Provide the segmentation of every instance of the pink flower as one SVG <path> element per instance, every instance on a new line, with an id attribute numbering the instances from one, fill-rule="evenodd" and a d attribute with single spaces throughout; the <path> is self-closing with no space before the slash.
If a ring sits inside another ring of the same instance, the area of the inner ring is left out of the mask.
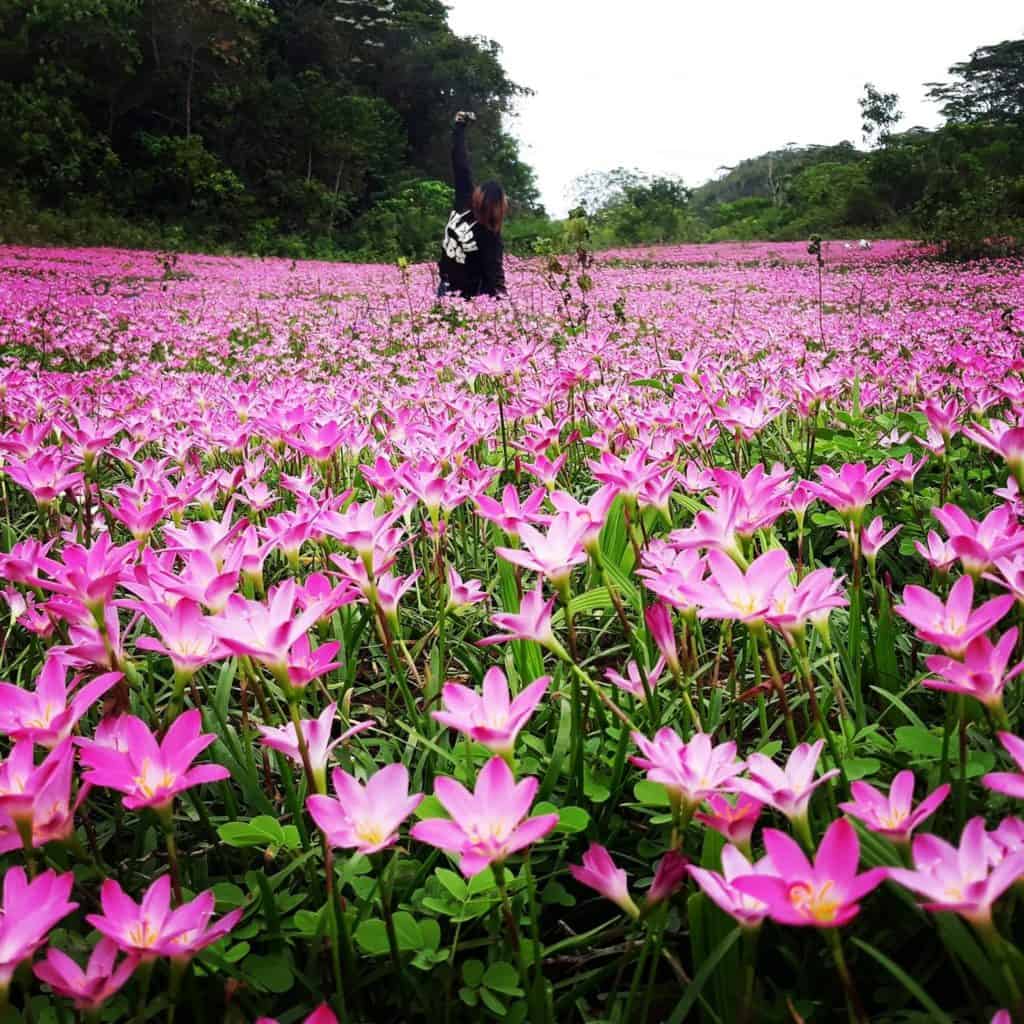
<path id="1" fill-rule="evenodd" d="M 0 917 L 0 990 L 5 991 L 19 965 L 33 956 L 46 941 L 52 928 L 61 920 L 78 907 L 78 903 L 68 901 L 74 882 L 73 873 L 58 875 L 52 870 L 48 870 L 31 881 L 27 880 L 25 870 L 19 866 L 8 868 L 3 878 L 3 905 Z"/>
<path id="2" fill-rule="evenodd" d="M 875 868 L 858 875 L 859 843 L 855 829 L 845 818 L 831 823 L 823 837 L 812 865 L 796 842 L 786 834 L 773 829 L 764 830 L 764 842 L 776 875 L 753 874 L 734 878 L 734 887 L 766 903 L 769 916 L 778 923 L 823 928 L 839 927 L 849 922 L 860 910 L 858 901 L 886 879 L 886 868 Z"/>
<path id="3" fill-rule="evenodd" d="M 1024 799 L 1024 773 L 995 772 L 984 775 L 982 780 L 984 785 L 991 790 L 1019 799 Z M 1024 740 L 1008 732 L 999 732 L 999 738 L 1001 743 L 1022 772 L 1024 772 Z"/>
<path id="4" fill-rule="evenodd" d="M 338 1020 L 327 1004 L 323 1003 L 314 1010 L 305 1020 L 302 1024 L 338 1024 Z M 276 1019 L 262 1017 L 257 1019 L 256 1024 L 278 1024 Z"/>
<path id="5" fill-rule="evenodd" d="M 586 504 L 582 504 L 566 491 L 553 491 L 550 496 L 551 503 L 559 513 L 565 514 L 580 521 L 583 527 L 580 539 L 583 549 L 590 553 L 598 546 L 600 534 L 616 496 L 615 488 L 605 484 L 592 495 Z"/>
<path id="6" fill-rule="evenodd" d="M 297 584 L 290 577 L 271 591 L 267 603 L 248 600 L 237 594 L 232 595 L 220 617 L 213 621 L 213 627 L 228 650 L 237 655 L 247 655 L 264 664 L 277 676 L 287 679 L 287 669 L 292 646 L 314 625 L 319 617 L 319 608 L 315 605 L 307 607 L 297 615 L 298 599 Z"/>
<path id="7" fill-rule="evenodd" d="M 824 742 L 819 740 L 812 744 L 801 743 L 791 752 L 784 770 L 767 757 L 759 753 L 750 754 L 747 759 L 748 778 L 735 778 L 729 787 L 773 807 L 792 821 L 805 821 L 809 802 L 814 790 L 839 773 L 838 769 L 831 769 L 815 779 L 815 773 Z"/>
<path id="8" fill-rule="evenodd" d="M 478 647 L 515 640 L 534 640 L 553 653 L 563 656 L 565 651 L 554 635 L 551 620 L 551 615 L 555 598 L 545 601 L 542 587 L 539 583 L 537 589 L 523 593 L 519 613 L 502 612 L 492 616 L 490 621 L 507 632 L 478 640 Z"/>
<path id="9" fill-rule="evenodd" d="M 976 636 L 968 645 L 962 661 L 942 655 L 930 655 L 925 660 L 929 671 L 938 675 L 940 679 L 924 679 L 921 684 L 928 688 L 969 695 L 989 707 L 997 710 L 1002 707 L 1002 699 L 1005 686 L 1024 671 L 1024 662 L 1007 671 L 1007 667 L 1016 645 L 1018 630 L 1014 627 L 1004 634 L 994 646 L 986 635 Z"/>
<path id="10" fill-rule="evenodd" d="M 118 882 L 107 878 L 100 890 L 101 914 L 88 914 L 86 920 L 125 953 L 147 962 L 163 955 L 175 959 L 188 959 L 229 932 L 242 916 L 242 908 L 228 913 L 213 927 L 208 926 L 215 903 L 212 889 L 171 910 L 171 885 L 169 876 L 165 875 L 154 881 L 138 904 L 125 894 Z"/>
<path id="11" fill-rule="evenodd" d="M 1016 517 L 1008 506 L 1000 505 L 979 522 L 970 518 L 955 504 L 947 504 L 942 507 L 933 509 L 932 513 L 948 533 L 950 545 L 961 560 L 965 571 L 975 577 L 989 570 L 997 559 L 1007 558 L 1024 547 L 1024 531 L 1018 525 Z"/>
<path id="12" fill-rule="evenodd" d="M 332 847 L 351 848 L 364 855 L 375 853 L 392 845 L 397 841 L 399 827 L 421 802 L 423 794 L 408 794 L 408 772 L 403 764 L 387 765 L 369 778 L 365 786 L 342 769 L 335 769 L 331 776 L 339 800 L 318 794 L 307 797 L 307 808 Z"/>
<path id="13" fill-rule="evenodd" d="M 949 656 L 961 657 L 971 641 L 985 633 L 1001 619 L 1013 605 L 1013 597 L 1008 595 L 992 598 L 973 611 L 974 582 L 970 576 L 962 576 L 953 586 L 945 603 L 938 597 L 922 587 L 914 585 L 904 587 L 903 602 L 892 609 L 913 625 L 921 639 L 943 648 Z"/>
<path id="14" fill-rule="evenodd" d="M 913 870 L 893 867 L 886 869 L 889 879 L 926 897 L 925 910 L 958 913 L 974 925 L 984 927 L 990 926 L 992 906 L 1006 890 L 1024 875 L 1024 853 L 1010 854 L 993 867 L 990 860 L 984 819 L 980 816 L 971 819 L 964 829 L 958 848 L 933 835 L 916 836 L 912 843 Z"/>
<path id="15" fill-rule="evenodd" d="M 846 607 L 849 603 L 845 595 L 842 578 L 837 578 L 832 568 L 821 568 L 808 573 L 795 587 L 788 578 L 781 580 L 772 595 L 770 611 L 765 620 L 771 626 L 780 632 L 791 642 L 805 633 L 808 621 L 824 634 L 827 630 L 829 613 L 834 609 Z"/>
<path id="16" fill-rule="evenodd" d="M 859 524 L 868 503 L 893 480 L 892 474 L 884 467 L 876 467 L 869 470 L 864 463 L 842 465 L 838 473 L 827 465 L 818 466 L 817 471 L 820 482 L 805 482 L 805 486 L 809 492 L 834 508 L 845 519 Z"/>
<path id="17" fill-rule="evenodd" d="M 909 843 L 912 831 L 922 824 L 945 800 L 951 787 L 947 784 L 940 786 L 913 810 L 914 775 L 910 770 L 905 770 L 898 773 L 893 780 L 887 796 L 883 796 L 879 790 L 864 781 L 855 781 L 850 785 L 854 800 L 838 804 L 841 810 L 863 822 L 869 830 L 884 836 L 899 845 Z"/>
<path id="18" fill-rule="evenodd" d="M 472 877 L 494 863 L 502 864 L 507 857 L 546 836 L 558 824 L 558 815 L 553 813 L 524 819 L 533 801 L 538 785 L 537 778 L 528 777 L 516 783 L 506 762 L 499 757 L 489 760 L 480 773 L 472 794 L 454 779 L 441 777 L 435 783 L 435 795 L 453 819 L 430 819 L 417 823 L 411 830 L 412 838 L 460 856 L 460 867 L 465 877 Z"/>
<path id="19" fill-rule="evenodd" d="M 917 552 L 939 572 L 946 573 L 957 558 L 957 554 L 950 544 L 942 539 L 936 531 L 929 531 L 927 535 L 927 547 L 919 541 L 914 542 Z"/>
<path id="20" fill-rule="evenodd" d="M 74 828 L 74 809 L 71 799 L 73 752 L 71 741 L 66 739 L 60 742 L 37 767 L 33 764 L 32 741 L 24 740 L 15 744 L 9 757 L 0 767 L 0 852 L 8 852 L 23 846 L 23 833 L 31 836 L 32 847 L 39 848 L 50 842 L 67 840 Z M 86 795 L 88 787 L 81 787 L 78 802 Z"/>
<path id="21" fill-rule="evenodd" d="M 84 477 L 81 471 L 73 471 L 80 463 L 54 448 L 39 450 L 24 460 L 11 457 L 4 467 L 4 472 L 16 483 L 31 493 L 38 505 L 47 506 L 58 500 L 63 493 L 69 491 L 77 494 L 81 491 Z"/>
<path id="22" fill-rule="evenodd" d="M 432 717 L 443 724 L 474 739 L 495 753 L 504 756 L 511 754 L 518 734 L 535 710 L 551 681 L 547 676 L 539 678 L 527 686 L 511 701 L 506 674 L 498 667 L 492 667 L 485 673 L 481 696 L 468 687 L 452 683 L 445 684 L 442 693 L 445 710 L 432 713 Z"/>
<path id="23" fill-rule="evenodd" d="M 695 815 L 695 819 L 719 832 L 728 842 L 748 850 L 753 831 L 763 809 L 763 803 L 745 794 L 739 794 L 733 804 L 724 795 L 713 794 L 705 799 L 711 813 L 698 811 Z"/>
<path id="24" fill-rule="evenodd" d="M 93 704 L 122 678 L 120 673 L 105 673 L 79 689 L 68 704 L 67 666 L 57 655 L 49 653 L 36 679 L 34 692 L 8 683 L 0 683 L 0 732 L 16 740 L 28 739 L 50 749 L 72 733 L 80 719 L 86 714 Z M 72 681 L 72 689 L 79 680 Z"/>
<path id="25" fill-rule="evenodd" d="M 67 544 L 61 554 L 62 561 L 55 563 L 52 581 L 40 581 L 41 586 L 55 593 L 79 602 L 90 611 L 98 623 L 102 620 L 102 609 L 112 596 L 120 580 L 137 553 L 137 545 L 133 543 L 117 546 L 112 545 L 109 535 L 105 533 L 89 549 L 77 544 Z"/>
<path id="26" fill-rule="evenodd" d="M 634 504 L 645 484 L 660 471 L 656 465 L 647 464 L 648 454 L 647 450 L 641 447 L 634 450 L 625 461 L 619 460 L 609 452 L 603 452 L 599 461 L 589 461 L 588 465 L 595 479 L 613 488 L 615 493 L 622 494 L 628 503 Z"/>
<path id="27" fill-rule="evenodd" d="M 690 865 L 688 871 L 708 898 L 745 928 L 750 929 L 759 927 L 769 911 L 767 903 L 734 886 L 735 879 L 754 876 L 777 877 L 770 857 L 765 857 L 753 865 L 737 847 L 726 845 L 721 852 L 722 873 Z"/>
<path id="28" fill-rule="evenodd" d="M 300 726 L 307 745 L 309 759 L 319 791 L 324 792 L 327 764 L 331 753 L 336 747 L 355 735 L 373 727 L 375 723 L 371 721 L 356 723 L 332 741 L 331 734 L 337 708 L 337 703 L 330 703 L 317 719 L 300 720 Z M 289 722 L 283 726 L 277 727 L 262 725 L 257 726 L 264 745 L 282 753 L 298 764 L 303 764 L 294 723 Z"/>
<path id="29" fill-rule="evenodd" d="M 308 634 L 304 634 L 297 639 L 288 653 L 286 665 L 286 674 L 290 686 L 297 689 L 305 687 L 314 680 L 340 667 L 340 662 L 332 660 L 340 649 L 340 643 L 333 640 L 312 648 Z"/>
<path id="30" fill-rule="evenodd" d="M 141 612 L 150 620 L 160 637 L 141 636 L 136 642 L 138 648 L 166 655 L 171 661 L 176 673 L 190 678 L 201 667 L 229 656 L 230 652 L 217 636 L 214 619 L 204 616 L 198 602 L 183 596 L 171 607 L 147 601 L 131 601 L 124 604 Z"/>
<path id="31" fill-rule="evenodd" d="M 736 743 L 730 741 L 714 746 L 710 737 L 704 733 L 697 733 L 685 744 L 673 729 L 667 726 L 659 729 L 652 741 L 637 732 L 631 735 L 644 756 L 629 758 L 633 764 L 646 771 L 649 779 L 665 786 L 671 796 L 688 807 L 694 807 L 708 797 L 726 787 L 745 767 L 744 762 L 736 759 Z"/>
<path id="32" fill-rule="evenodd" d="M 735 619 L 751 626 L 762 624 L 771 609 L 774 591 L 788 579 L 792 566 L 788 555 L 783 549 L 772 549 L 756 559 L 745 573 L 725 554 L 714 549 L 708 552 L 710 574 L 703 587 L 700 597 L 700 614 L 702 618 Z"/>
<path id="33" fill-rule="evenodd" d="M 129 809 L 152 807 L 159 810 L 169 807 L 175 795 L 196 785 L 226 779 L 231 773 L 221 765 L 209 764 L 190 767 L 194 758 L 216 740 L 215 734 L 201 734 L 201 717 L 198 709 L 190 709 L 176 718 L 159 744 L 145 723 L 133 716 L 124 716 L 119 720 L 118 735 L 124 746 L 122 750 L 113 749 L 98 742 L 79 739 L 81 763 L 87 768 L 83 778 L 93 785 L 113 789 L 124 794 L 123 803 Z"/>
<path id="34" fill-rule="evenodd" d="M 637 662 L 632 660 L 627 664 L 627 678 L 612 669 L 606 669 L 605 677 L 617 687 L 637 699 L 645 701 L 647 692 L 644 687 Z M 646 672 L 646 678 L 648 689 L 652 694 L 665 668 L 665 659 L 661 656 L 652 668 Z"/>
<path id="35" fill-rule="evenodd" d="M 587 561 L 587 555 L 582 546 L 582 537 L 587 525 L 578 518 L 565 514 L 560 514 L 551 521 L 546 535 L 526 523 L 520 527 L 520 538 L 523 548 L 495 547 L 495 553 L 506 561 L 546 576 L 556 588 L 564 588 L 568 583 L 573 567 Z"/>
<path id="36" fill-rule="evenodd" d="M 1020 480 L 1024 471 L 1024 427 L 1020 426 L 1013 427 L 998 419 L 992 417 L 988 429 L 976 423 L 972 423 L 964 428 L 964 435 L 984 447 L 1003 457 L 1011 472 Z"/>
<path id="37" fill-rule="evenodd" d="M 591 842 L 583 858 L 582 866 L 570 864 L 568 869 L 576 881 L 591 888 L 620 907 L 624 912 L 635 919 L 639 917 L 639 910 L 630 895 L 626 871 L 616 866 L 606 848 L 599 844 Z"/>
<path id="38" fill-rule="evenodd" d="M 861 532 L 861 549 L 869 565 L 873 567 L 876 561 L 879 551 L 900 532 L 902 526 L 898 525 L 885 533 L 883 519 L 879 516 L 874 518 L 868 526 L 863 528 Z"/>
<path id="39" fill-rule="evenodd" d="M 32 967 L 36 977 L 51 988 L 55 994 L 73 1000 L 76 1009 L 86 1013 L 94 1013 L 124 986 L 136 968 L 138 960 L 135 956 L 127 955 L 115 969 L 119 946 L 112 940 L 105 937 L 93 949 L 85 971 L 69 956 L 51 946 L 47 951 L 45 959 Z"/>
<path id="40" fill-rule="evenodd" d="M 678 675 L 680 671 L 680 666 L 671 610 L 665 604 L 655 603 L 648 606 L 645 612 L 645 621 L 648 629 L 658 648 L 664 663 L 668 665 L 674 675 Z"/>
<path id="41" fill-rule="evenodd" d="M 463 580 L 453 566 L 449 566 L 447 572 L 448 594 L 447 610 L 453 610 L 458 611 L 469 606 L 486 600 L 488 596 L 487 592 L 483 590 L 481 582 L 477 580 Z"/>
<path id="42" fill-rule="evenodd" d="M 671 897 L 681 888 L 687 873 L 689 863 L 686 857 L 678 850 L 670 850 L 663 855 L 656 868 L 652 882 L 646 896 L 646 906 L 650 907 Z"/>
<path id="43" fill-rule="evenodd" d="M 510 537 L 517 537 L 522 526 L 539 520 L 538 514 L 545 497 L 545 490 L 542 486 L 534 489 L 525 501 L 521 504 L 515 487 L 509 483 L 503 490 L 501 503 L 485 495 L 481 495 L 476 498 L 476 503 L 479 514 L 484 518 L 496 524 Z"/>

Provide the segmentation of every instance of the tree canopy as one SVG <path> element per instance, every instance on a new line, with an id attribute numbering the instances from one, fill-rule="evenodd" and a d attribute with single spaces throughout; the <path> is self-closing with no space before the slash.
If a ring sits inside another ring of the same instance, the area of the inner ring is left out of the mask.
<path id="1" fill-rule="evenodd" d="M 455 109 L 477 110 L 473 152 L 481 173 L 502 179 L 520 212 L 538 212 L 539 200 L 532 170 L 522 162 L 515 139 L 503 128 L 503 117 L 525 90 L 506 75 L 495 42 L 456 36 L 441 0 L 0 0 L 0 118 L 5 126 L 5 145 L 0 152 L 0 182 L 4 196 L 68 214 L 85 209 L 170 227 L 211 241 L 242 236 L 256 249 L 266 240 L 292 235 L 329 254 L 368 236 L 365 221 L 377 207 L 421 194 L 424 182 L 448 180 L 448 125 Z M 391 251 L 393 239 L 382 239 L 381 249 Z"/>

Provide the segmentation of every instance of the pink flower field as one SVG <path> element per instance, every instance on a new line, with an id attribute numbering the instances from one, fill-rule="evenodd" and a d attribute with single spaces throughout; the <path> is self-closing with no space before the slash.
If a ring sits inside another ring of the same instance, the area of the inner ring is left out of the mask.
<path id="1" fill-rule="evenodd" d="M 976 1022 L 1024 1020 L 1024 690 L 1024 265 L 1009 261 L 947 265 L 904 243 L 829 242 L 819 262 L 804 243 L 703 245 L 601 252 L 589 268 L 566 256 L 509 262 L 507 301 L 436 299 L 435 268 L 295 262 L 120 251 L 0 248 L 0 573 L 5 614 L 0 651 L 1 1001 L 9 1021 L 412 1022 Z"/>

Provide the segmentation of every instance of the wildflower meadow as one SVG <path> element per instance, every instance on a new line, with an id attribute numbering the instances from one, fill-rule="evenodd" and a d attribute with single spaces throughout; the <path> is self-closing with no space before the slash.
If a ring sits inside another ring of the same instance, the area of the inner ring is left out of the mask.
<path id="1" fill-rule="evenodd" d="M 0 754 L 0 994 L 7 1022 L 575 1022 L 1024 1022 L 1024 717 L 1018 677 L 1024 670 L 1024 265 L 1008 259 L 950 266 L 900 243 L 683 246 L 509 261 L 507 301 L 436 299 L 434 268 L 203 257 L 126 251 L 0 249 Z"/>

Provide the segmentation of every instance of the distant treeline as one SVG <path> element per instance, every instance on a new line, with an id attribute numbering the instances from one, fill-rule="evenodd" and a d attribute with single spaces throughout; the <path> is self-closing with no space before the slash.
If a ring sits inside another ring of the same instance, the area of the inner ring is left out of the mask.
<path id="1" fill-rule="evenodd" d="M 913 237 L 937 244 L 950 256 L 972 256 L 1020 248 L 1024 237 L 1024 42 L 1023 38 L 980 48 L 966 61 L 949 68 L 949 82 L 930 84 L 929 95 L 938 105 L 946 122 L 934 132 L 918 128 L 897 132 L 899 97 L 868 84 L 860 101 L 865 149 L 846 141 L 831 146 L 789 147 L 743 161 L 715 180 L 692 191 L 677 179 L 649 176 L 623 169 L 578 179 L 575 198 L 589 212 L 596 244 L 769 239 L 790 240 L 820 235 Z"/>
<path id="2" fill-rule="evenodd" d="M 395 260 L 431 258 L 449 206 L 448 125 L 455 109 L 478 111 L 471 144 L 478 174 L 500 178 L 514 200 L 505 240 L 514 252 L 565 244 L 563 226 L 543 215 L 533 174 L 501 120 L 525 89 L 507 78 L 495 43 L 454 35 L 442 0 L 0 0 L 0 242 L 122 245 L 166 249 L 206 249 L 304 257 Z M 1018 248 L 1024 233 L 1024 38 L 982 47 L 929 88 L 946 121 L 938 130 L 899 130 L 899 98 L 867 84 L 861 100 L 865 145 L 790 146 L 743 162 L 694 190 L 678 179 L 623 169 L 586 175 L 577 181 L 576 203 L 587 212 L 594 246 L 666 242 L 805 238 L 812 234 L 916 237 L 940 244 L 953 257 Z"/>
<path id="3" fill-rule="evenodd" d="M 507 78 L 495 43 L 454 35 L 442 0 L 0 0 L 0 240 L 80 242 L 175 247 L 226 248 L 297 255 L 417 257 L 434 244 L 449 208 L 448 129 L 453 111 L 472 108 L 480 114 L 473 133 L 473 153 L 479 172 L 505 181 L 521 217 L 541 213 L 532 171 L 520 159 L 516 140 L 502 128 L 502 115 L 524 90 Z"/>

